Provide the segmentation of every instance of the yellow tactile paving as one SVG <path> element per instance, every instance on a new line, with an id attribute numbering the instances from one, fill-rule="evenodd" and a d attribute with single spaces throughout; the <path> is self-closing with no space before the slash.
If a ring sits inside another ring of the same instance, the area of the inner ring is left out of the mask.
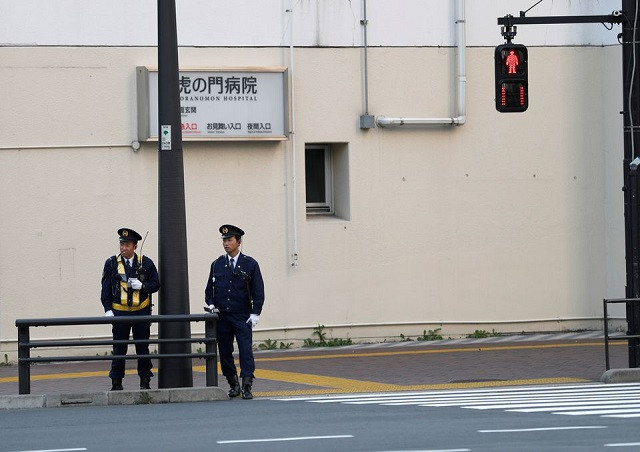
<path id="1" fill-rule="evenodd" d="M 261 379 L 265 379 L 312 386 L 337 389 L 341 392 L 361 392 L 365 388 L 365 390 L 374 392 L 402 390 L 402 386 L 369 381 L 349 379 L 337 377 L 325 376 L 320 375 L 257 369 L 255 373 L 256 377 Z"/>
<path id="2" fill-rule="evenodd" d="M 78 372 L 46 374 L 31 374 L 30 377 L 31 381 L 44 380 L 49 380 L 68 379 L 79 378 L 102 377 L 108 377 L 109 371 L 108 369 L 104 371 Z M 13 377 L 4 377 L 0 378 L 0 383 L 18 382 L 18 376 Z M 135 369 L 125 370 L 125 375 L 137 375 L 137 371 Z M 153 369 L 154 373 L 158 369 Z"/>
<path id="3" fill-rule="evenodd" d="M 386 385 L 364 381 L 341 379 L 346 384 L 343 386 L 336 386 L 329 389 L 318 389 L 275 391 L 253 391 L 254 395 L 264 397 L 325 394 L 338 393 L 353 393 L 378 392 L 432 390 L 462 389 L 505 386 L 557 384 L 587 382 L 588 380 L 573 378 L 545 378 L 543 379 L 506 380 L 460 383 L 450 383 L 423 385 L 409 385 L 405 386 L 397 385 Z M 300 381 L 299 384 L 309 384 Z"/>
<path id="4" fill-rule="evenodd" d="M 298 373 L 267 370 L 256 370 L 256 377 L 259 378 L 325 388 L 319 391 L 315 389 L 284 391 L 275 391 L 255 392 L 256 395 L 267 396 L 324 393 L 336 392 L 343 393 L 380 392 L 448 389 L 473 388 L 496 386 L 543 384 L 551 384 L 585 382 L 589 380 L 574 378 L 553 378 L 518 380 L 506 380 L 459 383 L 452 383 L 421 385 L 398 385 L 359 380 Z"/>

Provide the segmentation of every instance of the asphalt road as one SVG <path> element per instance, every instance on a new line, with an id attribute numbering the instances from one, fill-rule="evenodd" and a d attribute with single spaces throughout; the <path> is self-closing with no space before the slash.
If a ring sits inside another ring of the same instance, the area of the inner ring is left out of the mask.
<path id="1" fill-rule="evenodd" d="M 597 382 L 604 371 L 602 339 L 588 334 L 563 334 L 419 343 L 398 343 L 363 345 L 329 350 L 285 350 L 255 354 L 258 367 L 253 401 L 235 400 L 209 402 L 114 406 L 67 406 L 60 408 L 0 410 L 0 451 L 111 451 L 116 450 L 317 451 L 501 451 L 640 450 L 640 385 L 602 385 Z M 68 363 L 32 367 L 33 393 L 73 393 L 103 389 L 107 382 L 105 363 Z M 0 367 L 0 394 L 17 394 L 16 366 Z M 617 343 L 612 349 L 613 366 L 622 367 L 626 364 L 626 346 Z M 194 380 L 202 385 L 203 369 L 194 366 Z M 137 377 L 131 368 L 125 384 L 136 386 Z"/>
<path id="2" fill-rule="evenodd" d="M 507 409 L 474 409 L 462 406 L 426 406 L 413 404 L 351 403 L 336 402 L 335 397 L 348 397 L 332 395 L 312 398 L 266 398 L 249 401 L 237 400 L 180 404 L 58 408 L 0 411 L 0 451 L 111 451 L 115 450 L 194 451 L 210 450 L 223 451 L 379 451 L 569 451 L 640 450 L 640 431 L 637 418 L 605 417 L 597 414 L 576 416 L 555 414 L 551 412 L 514 412 Z M 469 390 L 457 389 L 448 391 L 428 391 L 424 396 L 469 397 Z M 503 393 L 492 390 L 483 390 L 481 399 L 490 403 L 503 398 Z M 554 386 L 570 393 L 584 388 L 595 390 L 593 383 Z M 530 387 L 517 387 L 497 391 L 528 391 Z M 633 391 L 640 391 L 640 385 L 635 385 Z M 619 398 L 625 401 L 630 396 L 624 395 Z M 389 397 L 389 393 L 374 394 Z M 533 399 L 538 400 L 543 396 L 535 395 Z"/>

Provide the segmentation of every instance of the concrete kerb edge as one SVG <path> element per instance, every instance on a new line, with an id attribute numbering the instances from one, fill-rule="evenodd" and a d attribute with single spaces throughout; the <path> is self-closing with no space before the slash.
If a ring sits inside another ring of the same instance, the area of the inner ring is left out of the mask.
<path id="1" fill-rule="evenodd" d="M 17 409 L 40 408 L 44 407 L 46 400 L 46 396 L 42 395 L 2 395 L 0 398 L 0 409 Z"/>
<path id="2" fill-rule="evenodd" d="M 631 383 L 640 382 L 640 368 L 625 368 L 623 369 L 610 369 L 605 372 L 601 377 L 600 381 L 604 383 Z"/>
<path id="3" fill-rule="evenodd" d="M 227 392 L 218 387 L 198 387 L 196 388 L 179 388 L 148 390 L 118 391 L 104 391 L 92 393 L 80 393 L 37 395 L 8 395 L 0 396 L 0 409 L 19 409 L 79 406 L 135 405 L 148 404 L 193 402 L 229 400 Z"/>

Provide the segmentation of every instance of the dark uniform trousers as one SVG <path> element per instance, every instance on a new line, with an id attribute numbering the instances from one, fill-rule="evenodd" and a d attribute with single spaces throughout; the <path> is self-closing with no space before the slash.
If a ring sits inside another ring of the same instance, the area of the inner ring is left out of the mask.
<path id="1" fill-rule="evenodd" d="M 149 340 L 151 324 L 147 322 L 139 323 L 119 323 L 113 324 L 112 330 L 113 340 L 128 340 L 132 331 L 134 340 Z M 153 366 L 151 359 L 145 358 L 137 359 L 137 372 L 140 377 L 150 377 L 154 375 L 151 370 Z M 124 378 L 125 372 L 125 359 L 113 359 L 111 369 L 109 375 L 110 378 Z M 115 316 L 119 317 L 128 316 L 151 315 L 151 307 L 149 306 L 139 311 L 131 312 L 113 310 Z M 136 355 L 149 355 L 149 344 L 135 344 Z M 114 355 L 126 355 L 128 344 L 117 344 L 113 347 Z"/>
<path id="2" fill-rule="evenodd" d="M 228 313 L 220 312 L 217 327 L 217 336 L 221 368 L 223 376 L 229 376 L 238 375 L 234 361 L 233 354 L 234 349 L 233 342 L 235 337 L 238 345 L 241 371 L 240 377 L 254 377 L 255 365 L 252 349 L 252 331 L 251 324 L 246 322 L 250 314 L 246 313 Z"/>

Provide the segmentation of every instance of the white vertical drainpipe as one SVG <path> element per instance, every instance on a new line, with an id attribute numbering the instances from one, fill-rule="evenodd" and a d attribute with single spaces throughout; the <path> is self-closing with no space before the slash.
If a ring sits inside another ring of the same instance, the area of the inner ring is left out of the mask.
<path id="1" fill-rule="evenodd" d="M 466 121 L 466 66 L 465 59 L 466 48 L 465 25 L 465 0 L 455 0 L 455 23 L 456 29 L 457 51 L 457 116 L 449 118 L 406 118 L 400 117 L 396 118 L 380 116 L 375 119 L 378 126 L 383 127 L 411 125 L 436 125 L 440 124 L 449 125 L 463 125 Z"/>
<path id="2" fill-rule="evenodd" d="M 295 114 L 294 63 L 294 46 L 293 42 L 294 38 L 293 27 L 294 21 L 293 0 L 290 0 L 289 4 L 290 22 L 290 50 L 289 57 L 290 61 L 289 65 L 290 81 L 291 115 L 291 129 L 290 133 L 291 139 L 291 154 L 292 176 L 292 220 L 293 226 L 292 260 L 290 264 L 293 268 L 298 266 L 298 251 L 297 198 L 297 181 L 296 158 L 295 123 Z"/>

